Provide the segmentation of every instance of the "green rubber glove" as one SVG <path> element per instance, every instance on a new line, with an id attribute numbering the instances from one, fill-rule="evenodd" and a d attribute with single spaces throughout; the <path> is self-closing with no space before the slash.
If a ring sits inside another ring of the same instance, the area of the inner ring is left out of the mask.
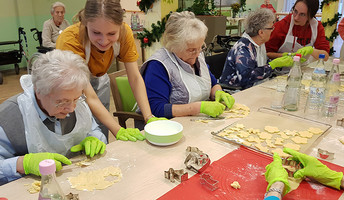
<path id="1" fill-rule="evenodd" d="M 141 140 L 141 141 L 145 139 L 145 136 L 141 134 L 141 132 L 136 128 L 126 128 L 128 129 L 121 128 L 117 133 L 116 138 L 117 140 L 128 141 L 128 140 L 133 141 Z"/>
<path id="2" fill-rule="evenodd" d="M 293 63 L 293 58 L 289 56 L 282 56 L 284 57 L 280 57 L 275 59 L 270 62 L 269 63 L 269 64 L 273 70 L 274 69 L 277 67 L 288 67 L 292 65 Z"/>
<path id="3" fill-rule="evenodd" d="M 106 148 L 106 144 L 101 141 L 98 138 L 91 136 L 87 137 L 80 143 L 81 144 L 76 145 L 71 148 L 71 152 L 77 152 L 83 150 L 85 151 L 85 154 L 91 157 L 92 157 L 98 153 L 103 154 Z"/>
<path id="4" fill-rule="evenodd" d="M 301 57 L 300 62 L 303 63 L 307 61 L 307 59 Z"/>
<path id="5" fill-rule="evenodd" d="M 293 57 L 297 54 L 295 53 L 285 52 L 281 55 L 286 56 L 288 56 Z"/>
<path id="6" fill-rule="evenodd" d="M 234 105 L 235 101 L 234 97 L 233 97 L 229 94 L 223 91 L 219 90 L 217 92 L 216 90 L 215 97 L 215 101 L 220 103 L 221 101 L 225 101 L 224 102 L 229 109 Z"/>
<path id="7" fill-rule="evenodd" d="M 52 159 L 55 161 L 56 167 L 56 171 L 58 171 L 62 169 L 62 163 L 69 165 L 73 163 L 70 160 L 64 156 L 60 154 L 54 153 L 31 153 L 25 155 L 23 161 L 23 165 L 25 173 L 26 174 L 33 174 L 38 176 L 42 176 L 41 175 L 39 171 L 39 163 L 44 160 L 48 159 Z"/>
<path id="8" fill-rule="evenodd" d="M 216 117 L 222 114 L 225 108 L 226 107 L 222 104 L 218 102 L 214 101 L 202 101 L 201 104 L 200 113 L 203 113 L 212 117 Z"/>
<path id="9" fill-rule="evenodd" d="M 292 155 L 292 159 L 301 162 L 303 166 L 303 168 L 294 173 L 294 177 L 297 178 L 302 178 L 307 177 L 312 178 L 320 183 L 337 189 L 340 190 L 341 181 L 343 177 L 343 173 L 341 172 L 337 172 L 330 169 L 325 165 L 320 162 L 319 160 L 314 157 L 303 154 L 289 148 L 284 148 L 283 151 L 288 154 Z"/>
<path id="10" fill-rule="evenodd" d="M 159 117 L 151 117 L 147 122 L 147 124 L 154 121 L 163 120 L 169 120 L 167 118 L 163 117 L 157 118 Z"/>
<path id="11" fill-rule="evenodd" d="M 312 46 L 307 46 L 302 48 L 301 48 L 295 53 L 299 53 L 303 55 L 301 56 L 304 56 L 312 54 L 314 49 L 313 48 Z"/>
<path id="12" fill-rule="evenodd" d="M 266 167 L 265 178 L 268 183 L 267 191 L 269 190 L 272 184 L 279 181 L 284 183 L 285 187 L 284 188 L 284 195 L 288 193 L 290 190 L 290 186 L 288 180 L 288 175 L 287 171 L 283 168 L 282 163 L 282 161 L 280 157 L 277 153 L 274 153 L 273 157 L 273 161 L 268 165 Z"/>

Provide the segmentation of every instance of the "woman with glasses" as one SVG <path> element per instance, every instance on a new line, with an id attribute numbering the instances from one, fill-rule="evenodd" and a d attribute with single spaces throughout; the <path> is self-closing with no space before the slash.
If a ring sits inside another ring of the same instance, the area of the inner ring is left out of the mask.
<path id="1" fill-rule="evenodd" d="M 33 64 L 32 75 L 24 75 L 19 79 L 24 92 L 10 98 L 0 105 L 0 185 L 20 178 L 25 175 L 32 174 L 40 176 L 39 169 L 39 162 L 46 159 L 51 159 L 55 160 L 57 171 L 62 168 L 61 163 L 68 164 L 72 162 L 64 156 L 71 156 L 70 152 L 85 151 L 85 154 L 91 157 L 98 153 L 102 154 L 105 151 L 107 140 L 95 121 L 89 108 L 84 100 L 83 91 L 89 83 L 90 73 L 87 66 L 81 57 L 69 51 L 54 50 L 45 54 L 41 54 Z"/>
<path id="2" fill-rule="evenodd" d="M 224 101 L 227 107 L 231 108 L 234 103 L 234 98 L 230 95 L 222 91 L 221 86 L 217 84 L 216 78 L 211 73 L 205 61 L 204 54 L 201 52 L 204 47 L 204 42 L 208 29 L 203 22 L 196 18 L 192 12 L 185 11 L 178 13 L 179 12 L 172 13 L 166 23 L 165 30 L 162 41 L 164 47 L 159 50 L 144 63 L 141 69 L 141 73 L 145 82 L 149 101 L 153 114 L 156 116 L 169 118 L 181 116 L 195 115 L 202 113 L 215 117 L 220 116 L 226 107 L 219 102 Z"/>
<path id="3" fill-rule="evenodd" d="M 268 63 L 265 46 L 264 43 L 268 41 L 270 37 L 270 35 L 274 28 L 273 24 L 275 17 L 272 11 L 268 9 L 262 8 L 250 13 L 245 22 L 245 32 L 240 40 L 239 39 L 230 51 L 229 51 L 222 74 L 219 80 L 220 83 L 231 86 L 238 86 L 244 89 L 251 87 L 264 79 L 270 77 L 274 68 L 279 67 L 290 66 L 293 62 L 290 56 L 276 59 Z"/>
<path id="4" fill-rule="evenodd" d="M 320 21 L 318 21 L 314 18 L 319 8 L 319 0 L 297 0 L 294 5 L 291 13 L 287 16 L 275 24 L 275 28 L 271 35 L 270 40 L 266 44 L 266 48 L 268 57 L 272 59 L 285 55 L 288 53 L 300 53 L 304 56 L 311 55 L 317 60 L 320 54 L 325 54 L 325 60 L 327 60 L 329 56 L 330 47 L 328 41 L 326 40 L 324 28 Z"/>

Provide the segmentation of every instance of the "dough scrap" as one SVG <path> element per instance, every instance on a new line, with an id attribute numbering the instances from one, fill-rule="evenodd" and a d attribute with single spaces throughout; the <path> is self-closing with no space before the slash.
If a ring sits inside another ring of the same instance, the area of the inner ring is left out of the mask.
<path id="1" fill-rule="evenodd" d="M 271 139 L 272 137 L 272 135 L 266 132 L 260 132 L 262 133 L 258 133 L 259 138 L 264 139 Z"/>
<path id="2" fill-rule="evenodd" d="M 284 153 L 282 149 L 278 148 L 277 148 L 273 150 L 272 149 L 272 153 L 278 153 L 280 157 L 281 157 L 285 158 L 291 156 L 288 154 Z"/>
<path id="3" fill-rule="evenodd" d="M 246 130 L 248 131 L 247 132 L 251 133 L 256 134 L 260 133 L 260 130 L 259 129 L 250 128 Z"/>
<path id="4" fill-rule="evenodd" d="M 301 150 L 300 149 L 300 145 L 289 143 L 288 143 L 283 146 L 289 148 L 296 150 L 297 151 Z"/>
<path id="5" fill-rule="evenodd" d="M 262 151 L 267 152 L 269 151 L 269 148 L 263 146 L 259 143 L 254 145 L 258 148 L 258 149 Z"/>
<path id="6" fill-rule="evenodd" d="M 339 138 L 339 140 L 343 145 L 344 143 L 344 136 L 343 136 Z"/>
<path id="7" fill-rule="evenodd" d="M 92 191 L 95 190 L 93 189 L 102 190 L 114 184 L 115 183 L 120 181 L 122 177 L 122 174 L 120 168 L 112 166 L 109 167 L 97 170 L 87 172 L 81 171 L 78 176 L 74 177 L 68 177 L 68 179 L 71 185 L 71 188 L 74 188 L 78 190 L 83 190 Z M 112 176 L 116 178 L 112 180 L 105 180 L 108 176 Z"/>
<path id="8" fill-rule="evenodd" d="M 31 194 L 32 194 L 40 192 L 41 181 L 34 181 L 34 182 L 30 184 L 26 184 L 27 186 L 29 185 L 29 188 L 26 190 Z"/>
<path id="9" fill-rule="evenodd" d="M 283 145 L 284 139 L 280 138 L 276 138 L 275 143 L 275 145 Z"/>
<path id="10" fill-rule="evenodd" d="M 257 137 L 250 135 L 247 139 L 247 141 L 252 142 L 261 143 L 262 141 Z"/>
<path id="11" fill-rule="evenodd" d="M 231 188 L 232 187 L 236 189 L 240 189 L 241 186 L 240 185 L 237 181 L 235 181 L 231 184 Z"/>
<path id="12" fill-rule="evenodd" d="M 242 124 L 236 124 L 236 126 L 235 127 L 240 129 L 244 129 L 246 127 Z"/>
<path id="13" fill-rule="evenodd" d="M 308 139 L 307 138 L 303 138 L 299 136 L 295 136 L 297 137 L 293 137 L 292 139 L 295 143 L 300 144 L 307 144 L 308 143 Z"/>
<path id="14" fill-rule="evenodd" d="M 230 115 L 226 117 L 226 119 L 233 118 L 243 118 L 247 116 L 250 112 L 250 110 L 246 105 L 235 103 L 231 109 L 223 111 L 225 112 L 223 113 L 230 113 Z"/>
<path id="15" fill-rule="evenodd" d="M 324 133 L 323 132 L 323 130 L 319 128 L 311 127 L 307 130 L 310 132 L 317 135 L 318 134 Z"/>
<path id="16" fill-rule="evenodd" d="M 300 131 L 298 132 L 301 137 L 306 138 L 312 138 L 313 135 L 314 134 L 308 131 Z"/>
<path id="17" fill-rule="evenodd" d="M 239 131 L 238 135 L 236 135 L 242 138 L 247 138 L 250 134 L 248 132 L 244 131 Z"/>
<path id="18" fill-rule="evenodd" d="M 267 146 L 271 148 L 275 148 L 276 147 L 272 142 L 272 140 L 268 139 L 266 141 Z"/>
<path id="19" fill-rule="evenodd" d="M 198 119 L 200 120 L 194 120 L 197 122 L 205 123 L 209 123 L 210 120 Z"/>
<path id="20" fill-rule="evenodd" d="M 270 133 L 277 133 L 281 131 L 277 128 L 279 127 L 269 126 L 265 126 L 264 130 L 265 130 Z"/>

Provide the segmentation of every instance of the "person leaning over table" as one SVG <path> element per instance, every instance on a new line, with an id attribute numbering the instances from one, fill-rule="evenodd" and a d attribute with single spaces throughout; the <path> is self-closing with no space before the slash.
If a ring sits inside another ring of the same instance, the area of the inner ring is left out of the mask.
<path id="1" fill-rule="evenodd" d="M 109 112 L 110 98 L 110 82 L 107 72 L 113 60 L 117 58 L 119 61 L 123 62 L 127 72 L 129 82 L 140 109 L 147 123 L 159 119 L 152 115 L 147 98 L 146 89 L 142 77 L 139 72 L 137 63 L 138 55 L 132 31 L 128 25 L 123 22 L 124 13 L 119 0 L 87 0 L 84 9 L 79 12 L 78 16 L 79 22 L 67 28 L 58 38 L 56 46 L 57 49 L 70 50 L 79 55 L 85 59 L 91 72 L 92 76 L 90 83 L 84 92 L 87 97 L 87 102 L 90 107 L 93 114 L 99 122 L 101 128 L 104 134 L 108 137 L 108 128 L 118 140 L 129 140 L 133 141 L 145 139 L 138 129 L 129 128 L 125 129 L 120 126 Z"/>
<path id="2" fill-rule="evenodd" d="M 165 30 L 162 41 L 164 47 L 155 52 L 142 66 L 140 70 L 146 85 L 148 98 L 153 114 L 156 116 L 169 118 L 182 116 L 195 115 L 202 113 L 206 114 L 212 117 L 216 117 L 222 114 L 225 108 L 221 101 L 224 101 L 226 106 L 230 109 L 233 105 L 235 100 L 232 96 L 222 90 L 221 86 L 217 84 L 216 78 L 211 73 L 206 63 L 202 49 L 206 35 L 208 30 L 204 23 L 195 17 L 194 13 L 186 11 L 181 12 L 176 12 L 172 13 L 166 23 Z M 216 101 L 207 101 L 210 99 Z"/>
<path id="3" fill-rule="evenodd" d="M 65 157 L 70 151 L 75 152 L 83 150 L 91 157 L 98 153 L 102 154 L 105 151 L 107 140 L 95 121 L 89 108 L 83 98 L 83 91 L 87 86 L 89 82 L 89 71 L 84 61 L 80 56 L 68 51 L 55 50 L 41 55 L 33 64 L 32 75 L 24 75 L 19 79 L 24 92 L 10 98 L 0 105 L 0 185 L 4 184 L 19 178 L 26 174 L 40 175 L 39 170 L 39 162 L 46 159 L 55 159 L 57 171 L 61 169 L 63 164 L 71 164 L 71 161 Z"/>
<path id="4" fill-rule="evenodd" d="M 272 59 L 276 58 L 292 53 L 292 56 L 299 52 L 303 56 L 313 55 L 311 56 L 315 59 L 318 59 L 319 54 L 325 54 L 325 60 L 327 60 L 329 56 L 330 47 L 328 41 L 326 40 L 324 28 L 320 21 L 315 20 L 315 16 L 319 8 L 319 0 L 297 0 L 294 5 L 292 9 L 292 13 L 287 16 L 281 20 L 275 23 L 275 28 L 271 35 L 270 40 L 266 44 L 266 48 L 268 57 Z"/>
<path id="5" fill-rule="evenodd" d="M 43 26 L 42 35 L 42 46 L 46 47 L 55 48 L 56 46 L 56 41 L 61 32 L 65 29 L 70 25 L 68 21 L 64 19 L 65 11 L 65 5 L 60 2 L 56 2 L 52 4 L 51 9 L 51 14 L 52 18 L 44 22 Z"/>
<path id="6" fill-rule="evenodd" d="M 314 157 L 304 154 L 288 148 L 284 148 L 283 151 L 288 154 L 292 155 L 292 159 L 302 164 L 303 168 L 295 172 L 294 175 L 295 178 L 303 178 L 307 177 L 324 185 L 337 189 L 337 190 L 344 189 L 344 185 L 343 172 L 337 172 L 328 168 L 326 165 L 322 164 L 319 160 Z M 288 193 L 290 189 L 290 186 L 288 180 L 288 174 L 286 170 L 282 167 L 282 160 L 276 152 L 273 156 L 273 161 L 268 165 L 266 167 L 265 177 L 267 182 L 269 183 L 267 189 L 264 200 L 275 200 L 282 199 L 282 196 Z"/>
<path id="7" fill-rule="evenodd" d="M 233 47 L 228 53 L 221 77 L 219 79 L 219 83 L 231 86 L 239 86 L 245 89 L 250 87 L 269 77 L 275 68 L 280 67 L 291 66 L 293 62 L 292 58 L 289 56 L 278 58 L 268 63 L 268 59 L 266 55 L 265 42 L 269 40 L 270 35 L 274 28 L 273 24 L 275 17 L 271 10 L 263 8 L 250 13 L 245 22 L 245 31 L 241 39 L 237 41 Z"/>

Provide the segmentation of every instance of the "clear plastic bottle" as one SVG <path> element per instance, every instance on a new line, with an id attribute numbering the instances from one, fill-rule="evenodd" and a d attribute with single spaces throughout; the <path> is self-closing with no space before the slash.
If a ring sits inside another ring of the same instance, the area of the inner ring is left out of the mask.
<path id="1" fill-rule="evenodd" d="M 318 62 L 312 74 L 312 79 L 310 85 L 309 92 L 305 109 L 305 112 L 306 116 L 314 117 L 318 117 L 325 97 L 326 76 L 326 73 L 324 67 L 324 61 L 325 55 L 320 53 Z"/>
<path id="2" fill-rule="evenodd" d="M 39 163 L 39 168 L 41 175 L 41 186 L 38 200 L 65 200 L 65 196 L 62 191 L 56 179 L 56 175 L 55 174 L 56 168 L 55 161 L 51 159 L 46 159 L 48 160 L 44 160 Z"/>
<path id="3" fill-rule="evenodd" d="M 283 98 L 283 108 L 286 110 L 290 111 L 294 111 L 298 110 L 299 102 L 300 98 L 301 86 L 302 74 L 300 64 L 300 57 L 295 55 L 293 59 L 294 61 L 293 65 L 288 75 L 286 88 L 285 91 Z"/>
<path id="4" fill-rule="evenodd" d="M 339 65 L 340 60 L 338 59 L 334 59 L 332 68 L 327 78 L 326 88 L 325 95 L 324 103 L 322 109 L 322 115 L 325 117 L 331 117 L 336 116 L 339 99 L 340 78 Z"/>

